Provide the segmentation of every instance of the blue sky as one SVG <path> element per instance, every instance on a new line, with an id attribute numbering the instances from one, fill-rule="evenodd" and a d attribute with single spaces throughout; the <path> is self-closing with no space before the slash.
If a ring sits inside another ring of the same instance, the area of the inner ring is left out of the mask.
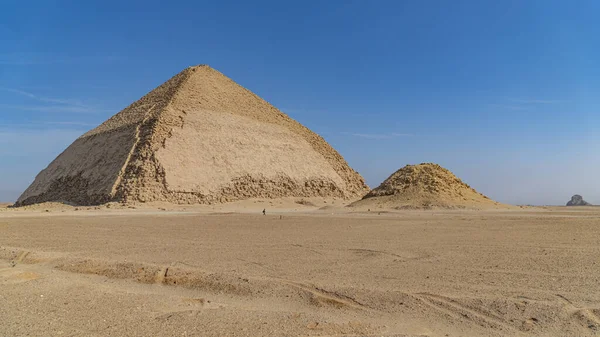
<path id="1" fill-rule="evenodd" d="M 469 184 L 498 201 L 523 204 L 563 204 L 576 192 L 592 203 L 600 204 L 600 26 L 597 22 L 600 5 L 599 1 L 428 1 L 170 1 L 32 1 L 3 2 L 0 19 L 0 200 L 14 200 L 52 159 L 81 134 L 89 130 L 186 67 L 198 64 L 209 64 L 262 97 L 328 140 L 373 187 L 406 163 L 435 162 L 450 169 Z"/>

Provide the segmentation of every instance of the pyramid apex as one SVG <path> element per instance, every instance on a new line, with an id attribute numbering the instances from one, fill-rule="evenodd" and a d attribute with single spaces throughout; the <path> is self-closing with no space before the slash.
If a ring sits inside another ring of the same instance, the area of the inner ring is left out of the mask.
<path id="1" fill-rule="evenodd" d="M 196 65 L 188 67 L 188 69 L 200 69 L 204 68 L 207 69 L 211 69 L 215 70 L 210 65 L 206 64 L 199 64 L 197 65 Z"/>
<path id="2" fill-rule="evenodd" d="M 197 65 L 189 66 L 179 73 L 192 73 L 197 71 L 204 72 L 213 73 L 217 73 L 223 75 L 220 71 L 214 68 L 207 64 L 199 64 Z"/>

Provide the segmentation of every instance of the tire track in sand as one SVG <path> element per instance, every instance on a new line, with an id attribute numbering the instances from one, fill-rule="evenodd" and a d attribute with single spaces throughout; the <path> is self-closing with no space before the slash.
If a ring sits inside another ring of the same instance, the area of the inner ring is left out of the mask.
<path id="1" fill-rule="evenodd" d="M 459 303 L 456 300 L 443 296 L 424 292 L 415 294 L 413 296 L 428 306 L 449 316 L 459 320 L 467 320 L 485 328 L 492 328 L 504 331 L 510 331 L 514 334 L 516 334 L 520 331 L 500 317 L 490 313 L 467 307 Z"/>

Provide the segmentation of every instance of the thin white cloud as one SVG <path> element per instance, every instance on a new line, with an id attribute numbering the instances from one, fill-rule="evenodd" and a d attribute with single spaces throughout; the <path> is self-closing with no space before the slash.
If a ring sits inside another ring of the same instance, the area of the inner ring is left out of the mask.
<path id="1" fill-rule="evenodd" d="M 14 53 L 8 53 L 0 54 L 0 65 L 23 66 L 37 65 L 60 64 L 87 63 L 98 63 L 113 62 L 122 58 L 117 55 L 111 54 L 95 56 L 73 56 L 55 53 L 32 53 L 16 52 Z"/>
<path id="2" fill-rule="evenodd" d="M 343 115 L 347 117 L 367 117 L 384 116 L 387 114 L 380 112 L 342 112 L 319 110 L 294 109 L 294 108 L 281 108 L 280 110 L 285 113 L 289 115 L 327 115 L 331 116 L 338 115 Z"/>
<path id="3" fill-rule="evenodd" d="M 527 104 L 554 104 L 562 102 L 561 100 L 553 100 L 535 99 L 509 99 L 510 101 L 518 103 Z"/>
<path id="4" fill-rule="evenodd" d="M 564 102 L 560 100 L 533 99 L 527 99 L 509 98 L 505 98 L 501 99 L 506 102 L 511 102 L 508 104 L 503 103 L 499 104 L 486 104 L 490 107 L 493 107 L 508 110 L 526 110 L 535 109 L 535 106 L 540 104 L 547 105 L 559 103 Z"/>
<path id="5" fill-rule="evenodd" d="M 44 122 L 40 122 L 41 124 L 50 125 L 55 125 L 74 126 L 94 126 L 98 124 L 95 124 L 82 122 L 78 122 L 60 121 L 46 121 Z"/>
<path id="6" fill-rule="evenodd" d="M 26 134 L 35 130 L 39 131 L 56 130 L 81 130 L 78 132 L 82 132 L 100 124 L 101 123 L 91 123 L 80 121 L 31 121 L 24 123 L 0 123 L 0 133 L 13 132 L 20 132 Z"/>
<path id="7" fill-rule="evenodd" d="M 84 104 L 79 100 L 40 96 L 36 94 L 22 90 L 13 88 L 0 87 L 0 91 L 3 91 L 26 97 L 39 103 L 46 103 L 43 105 L 14 105 L 0 104 L 0 108 L 24 111 L 30 111 L 48 113 L 98 113 L 109 112 L 108 110 L 100 109 Z"/>
<path id="8" fill-rule="evenodd" d="M 342 134 L 348 135 L 361 138 L 367 139 L 378 140 L 391 139 L 401 137 L 408 137 L 412 136 L 412 134 L 400 133 L 358 133 L 346 132 L 342 132 Z"/>
<path id="9" fill-rule="evenodd" d="M 4 91 L 18 94 L 41 102 L 59 104 L 77 106 L 85 107 L 85 105 L 78 100 L 70 99 L 64 99 L 47 97 L 39 96 L 29 92 L 17 89 L 11 88 L 0 87 L 0 90 Z"/>
<path id="10" fill-rule="evenodd" d="M 489 106 L 503 109 L 512 110 L 528 110 L 528 108 L 524 106 L 513 105 L 497 104 L 488 104 Z"/>
<path id="11" fill-rule="evenodd" d="M 111 110 L 99 109 L 92 107 L 71 106 L 67 105 L 46 105 L 48 106 L 40 105 L 35 106 L 19 105 L 4 105 L 0 104 L 0 109 L 5 110 L 14 110 L 27 111 L 47 113 L 86 113 L 90 114 L 110 112 Z"/>

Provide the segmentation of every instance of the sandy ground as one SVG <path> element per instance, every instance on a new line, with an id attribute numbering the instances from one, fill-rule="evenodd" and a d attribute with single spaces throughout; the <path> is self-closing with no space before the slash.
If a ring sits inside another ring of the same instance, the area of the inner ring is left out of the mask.
<path id="1" fill-rule="evenodd" d="M 0 336 L 483 336 L 600 336 L 600 230 L 600 208 L 532 208 L 508 211 L 408 211 L 389 213 L 352 213 L 329 202 L 311 201 L 310 206 L 288 203 L 264 216 L 260 212 L 267 202 L 252 202 L 233 213 L 235 206 L 192 208 L 180 206 L 155 210 L 141 207 L 137 209 L 52 207 L 45 205 L 32 209 L 0 210 Z"/>

